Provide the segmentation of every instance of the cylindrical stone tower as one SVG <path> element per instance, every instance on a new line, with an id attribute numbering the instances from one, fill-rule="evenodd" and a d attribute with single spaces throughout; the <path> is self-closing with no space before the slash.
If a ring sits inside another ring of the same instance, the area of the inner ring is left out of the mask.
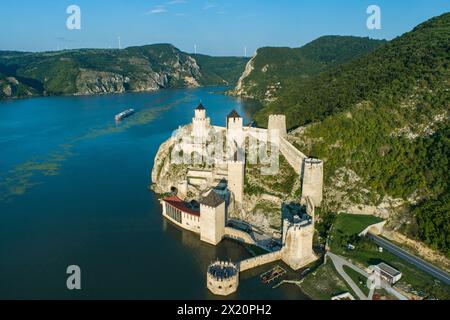
<path id="1" fill-rule="evenodd" d="M 212 264 L 208 267 L 207 274 L 207 287 L 214 295 L 221 296 L 227 296 L 237 291 L 239 284 L 239 267 L 235 263 L 218 261 Z"/>
<path id="2" fill-rule="evenodd" d="M 309 158 L 304 161 L 303 177 L 302 198 L 305 199 L 308 197 L 313 201 L 315 207 L 320 207 L 323 199 L 323 181 L 324 177 L 323 168 L 323 161 L 316 159 Z"/>

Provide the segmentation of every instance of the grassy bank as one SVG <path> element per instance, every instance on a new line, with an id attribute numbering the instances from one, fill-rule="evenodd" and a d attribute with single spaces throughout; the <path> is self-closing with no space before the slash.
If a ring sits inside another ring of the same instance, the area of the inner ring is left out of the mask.
<path id="1" fill-rule="evenodd" d="M 302 282 L 300 286 L 301 290 L 314 300 L 331 300 L 332 297 L 346 292 L 350 292 L 353 296 L 354 294 L 352 291 L 347 285 L 343 279 L 339 276 L 332 263 L 328 262 L 327 264 L 319 266 L 316 270 L 308 275 Z"/>
<path id="2" fill-rule="evenodd" d="M 422 297 L 431 297 L 441 299 L 450 299 L 450 287 L 439 281 L 412 265 L 392 254 L 386 251 L 380 252 L 378 246 L 366 238 L 361 238 L 357 235 L 368 226 L 373 223 L 377 223 L 377 218 L 368 216 L 367 217 L 346 215 L 339 215 L 330 234 L 330 248 L 333 253 L 346 257 L 354 263 L 364 268 L 384 262 L 399 270 L 403 273 L 403 277 L 396 286 L 406 291 Z M 353 250 L 347 249 L 347 243 L 351 243 L 356 248 Z"/>
<path id="3" fill-rule="evenodd" d="M 367 278 L 362 275 L 354 270 L 347 266 L 343 266 L 343 268 L 345 272 L 361 290 L 366 296 L 368 296 L 370 292 L 369 288 L 367 286 Z"/>

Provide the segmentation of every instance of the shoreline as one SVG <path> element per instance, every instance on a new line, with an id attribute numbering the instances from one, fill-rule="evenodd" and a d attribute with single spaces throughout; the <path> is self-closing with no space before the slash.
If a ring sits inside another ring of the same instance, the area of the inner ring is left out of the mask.
<path id="1" fill-rule="evenodd" d="M 136 91 L 112 92 L 88 93 L 59 94 L 39 94 L 23 96 L 12 97 L 8 97 L 0 98 L 0 103 L 3 102 L 25 100 L 37 98 L 47 98 L 70 97 L 93 97 L 97 96 L 118 95 L 148 93 L 155 93 L 168 90 L 192 90 L 204 88 L 214 88 L 212 87 L 221 88 L 229 88 L 234 87 L 231 85 L 199 85 L 201 86 L 189 87 L 175 87 L 161 88 L 154 90 L 140 90 Z M 212 92 L 222 94 L 226 96 L 226 89 L 220 92 Z"/>

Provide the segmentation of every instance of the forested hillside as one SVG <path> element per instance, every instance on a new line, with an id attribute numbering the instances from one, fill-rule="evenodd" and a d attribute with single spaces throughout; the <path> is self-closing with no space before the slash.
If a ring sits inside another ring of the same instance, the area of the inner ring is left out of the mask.
<path id="1" fill-rule="evenodd" d="M 244 69 L 248 59 L 237 57 L 226 57 L 192 56 L 179 50 L 170 44 L 158 44 L 138 47 L 131 47 L 123 50 L 85 49 L 37 53 L 15 52 L 0 51 L 0 98 L 10 98 L 40 95 L 60 95 L 83 94 L 110 93 L 133 91 L 154 91 L 162 88 L 179 87 L 190 87 L 212 85 L 234 85 Z"/>
<path id="2" fill-rule="evenodd" d="M 376 206 L 389 199 L 403 199 L 404 205 L 395 227 L 450 256 L 450 234 L 449 185 L 450 128 L 449 123 L 450 89 L 450 14 L 444 14 L 420 25 L 410 32 L 386 44 L 372 52 L 301 82 L 291 82 L 275 103 L 271 103 L 257 114 L 258 123 L 264 125 L 268 114 L 275 113 L 287 114 L 290 128 L 308 125 L 306 129 L 297 130 L 296 143 L 310 155 L 324 159 L 327 184 L 327 199 L 329 207 L 343 210 L 352 205 L 363 206 Z"/>
<path id="3" fill-rule="evenodd" d="M 196 61 L 202 71 L 202 76 L 199 82 L 204 85 L 224 85 L 228 86 L 236 84 L 249 59 L 241 57 L 214 57 L 206 55 L 196 54 L 191 55 Z"/>
<path id="4" fill-rule="evenodd" d="M 252 59 L 248 66 L 250 72 L 243 75 L 236 88 L 234 94 L 258 99 L 264 102 L 271 102 L 276 100 L 278 96 L 282 95 L 287 85 L 291 83 L 299 83 L 332 67 L 341 64 L 361 55 L 371 51 L 385 43 L 385 41 L 375 40 L 365 38 L 346 36 L 324 36 L 300 48 L 285 48 L 267 47 L 258 49 L 256 56 Z"/>
<path id="5" fill-rule="evenodd" d="M 279 96 L 277 101 L 269 105 L 257 114 L 256 118 L 260 124 L 264 125 L 269 113 L 282 112 L 289 115 L 289 127 L 295 127 L 323 119 L 328 116 L 349 108 L 356 103 L 365 100 L 375 100 L 379 103 L 398 101 L 412 93 L 413 88 L 427 86 L 431 88 L 443 85 L 442 81 L 448 73 L 449 46 L 448 35 L 448 22 L 450 13 L 431 20 L 417 27 L 413 31 L 395 39 L 370 53 L 333 68 L 307 80 L 299 82 L 291 81 Z"/>

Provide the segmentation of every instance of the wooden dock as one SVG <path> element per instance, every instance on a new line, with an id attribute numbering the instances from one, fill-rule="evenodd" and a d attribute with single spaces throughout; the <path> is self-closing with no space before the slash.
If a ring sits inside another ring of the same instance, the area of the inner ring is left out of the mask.
<path id="1" fill-rule="evenodd" d="M 264 273 L 260 276 L 262 283 L 267 284 L 271 283 L 272 282 L 283 276 L 287 273 L 286 270 L 279 266 L 277 266 L 272 269 Z"/>

